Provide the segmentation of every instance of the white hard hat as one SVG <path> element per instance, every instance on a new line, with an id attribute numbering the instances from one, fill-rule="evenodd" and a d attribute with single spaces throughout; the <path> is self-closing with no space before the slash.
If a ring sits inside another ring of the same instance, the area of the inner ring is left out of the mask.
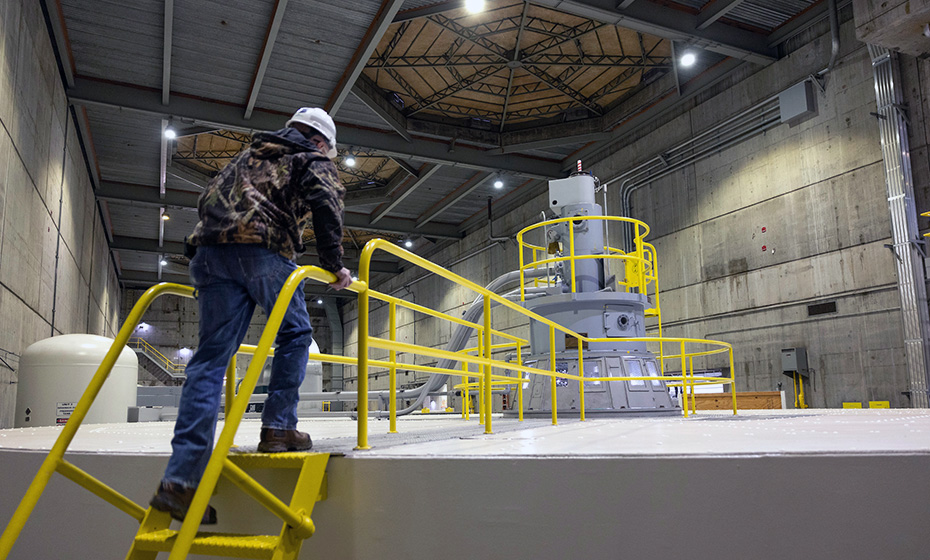
<path id="1" fill-rule="evenodd" d="M 330 151 L 326 154 L 330 159 L 335 158 L 337 154 L 336 147 L 336 128 L 333 120 L 325 110 L 320 108 L 304 107 L 296 111 L 290 120 L 287 121 L 286 126 L 290 126 L 296 122 L 304 124 L 314 129 L 323 135 L 326 139 L 330 147 Z"/>

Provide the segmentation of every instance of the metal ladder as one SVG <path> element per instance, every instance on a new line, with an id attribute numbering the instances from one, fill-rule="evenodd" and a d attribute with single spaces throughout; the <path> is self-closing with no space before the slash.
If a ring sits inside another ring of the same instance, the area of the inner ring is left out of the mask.
<path id="1" fill-rule="evenodd" d="M 284 521 L 283 527 L 279 535 L 257 535 L 205 532 L 196 531 L 203 513 L 192 506 L 187 515 L 180 531 L 169 529 L 172 520 L 168 513 L 149 508 L 146 512 L 126 560 L 155 560 L 159 552 L 171 552 L 170 558 L 184 558 L 189 554 L 276 560 L 294 560 L 298 557 L 303 541 L 314 534 L 315 528 L 310 516 L 316 502 L 326 499 L 326 482 L 325 471 L 329 455 L 318 453 L 282 453 L 278 454 L 229 454 L 224 461 L 222 474 Z M 290 504 L 285 504 L 245 473 L 246 468 L 300 469 Z M 195 527 L 193 534 L 185 533 L 187 526 Z M 211 487 L 206 495 L 213 494 Z"/>
<path id="2" fill-rule="evenodd" d="M 179 531 L 168 530 L 171 519 L 167 513 L 144 508 L 66 460 L 65 454 L 97 395 L 146 310 L 157 297 L 168 294 L 191 298 L 196 297 L 194 288 L 177 284 L 161 283 L 146 290 L 132 309 L 99 367 L 0 537 L 0 560 L 6 560 L 26 523 L 52 477 L 56 472 L 73 481 L 140 522 L 140 527 L 127 559 L 155 559 L 159 551 L 170 551 L 169 560 L 183 560 L 189 553 L 220 555 L 242 558 L 269 558 L 280 560 L 297 558 L 302 541 L 313 534 L 315 527 L 310 517 L 314 504 L 326 496 L 325 471 L 329 455 L 316 453 L 230 454 L 236 432 L 246 409 L 292 296 L 307 276 L 329 283 L 335 276 L 319 268 L 308 266 L 291 273 L 271 311 L 238 394 L 234 395 L 235 362 L 231 362 L 227 370 L 227 408 L 226 420 L 184 521 Z M 282 520 L 286 524 L 279 535 L 239 535 L 198 532 L 200 522 L 220 476 L 224 476 Z M 243 468 L 299 468 L 300 472 L 290 505 L 284 503 L 247 474 Z"/>

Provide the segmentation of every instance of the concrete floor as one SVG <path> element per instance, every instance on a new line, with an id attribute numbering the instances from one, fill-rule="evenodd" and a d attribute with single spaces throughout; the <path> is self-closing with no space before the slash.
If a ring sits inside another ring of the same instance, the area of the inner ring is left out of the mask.
<path id="1" fill-rule="evenodd" d="M 312 434 L 315 451 L 357 456 L 398 457 L 591 457 L 710 456 L 836 454 L 930 454 L 930 410 L 908 409 L 809 409 L 805 410 L 746 410 L 735 416 L 731 412 L 703 411 L 689 418 L 591 418 L 582 423 L 576 418 L 561 418 L 557 427 L 547 419 L 528 419 L 523 422 L 494 415 L 492 422 L 493 434 L 487 435 L 474 416 L 467 423 L 458 415 L 413 415 L 399 418 L 397 434 L 388 434 L 388 420 L 369 421 L 371 450 L 355 452 L 357 423 L 347 418 L 303 418 L 297 427 Z M 89 425 L 82 428 L 72 443 L 69 452 L 116 454 L 169 454 L 173 422 Z M 60 429 L 54 427 L 0 430 L 0 450 L 50 450 Z M 255 451 L 261 422 L 247 419 L 242 422 L 236 440 L 241 451 Z"/>
<path id="2" fill-rule="evenodd" d="M 354 451 L 356 424 L 348 419 L 306 419 L 299 426 L 313 434 L 316 449 L 335 453 L 329 464 L 329 498 L 313 511 L 318 533 L 305 544 L 301 558 L 335 555 L 341 558 L 404 558 L 428 552 L 448 558 L 557 558 L 602 557 L 673 558 L 687 551 L 688 558 L 926 559 L 926 529 L 930 524 L 930 410 L 840 410 L 792 411 L 703 412 L 691 418 L 564 419 L 555 427 L 548 420 L 518 421 L 494 417 L 495 434 L 485 435 L 481 426 L 452 415 L 402 417 L 398 434 L 387 434 L 387 420 L 371 421 L 371 451 Z M 55 477 L 10 558 L 115 558 L 125 554 L 136 523 L 63 478 Z M 167 459 L 172 424 L 166 423 L 85 426 L 75 439 L 70 460 L 143 504 L 151 494 Z M 0 489 L 0 525 L 5 523 L 56 435 L 57 428 L 0 430 L 0 471 L 6 475 Z M 219 531 L 276 533 L 281 525 L 222 480 L 212 501 L 220 513 Z M 294 476 L 258 470 L 254 475 L 284 497 Z M 258 437 L 259 421 L 246 420 L 237 437 L 243 451 L 253 450 Z M 107 538 L 87 539 L 105 526 Z"/>

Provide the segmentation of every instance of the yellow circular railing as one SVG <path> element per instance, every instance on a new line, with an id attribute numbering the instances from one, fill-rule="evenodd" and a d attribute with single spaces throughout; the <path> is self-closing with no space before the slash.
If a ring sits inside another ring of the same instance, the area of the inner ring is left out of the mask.
<path id="1" fill-rule="evenodd" d="M 520 249 L 519 253 L 521 282 L 521 301 L 525 300 L 525 271 L 557 263 L 569 263 L 571 279 L 571 292 L 576 293 L 575 267 L 576 261 L 587 260 L 622 261 L 624 267 L 625 279 L 617 282 L 629 290 L 637 290 L 645 295 L 649 286 L 657 280 L 656 260 L 654 247 L 643 240 L 651 230 L 646 223 L 632 218 L 616 216 L 572 216 L 542 222 L 527 227 L 517 233 L 516 239 Z M 583 221 L 610 222 L 621 222 L 633 225 L 633 251 L 628 253 L 616 248 L 605 246 L 602 254 L 577 255 L 575 250 L 574 227 L 569 228 L 568 255 L 562 246 L 562 255 L 549 258 L 539 258 L 539 254 L 544 255 L 550 254 L 549 247 L 537 245 L 524 240 L 525 234 L 541 229 L 545 232 L 551 226 L 572 221 L 575 225 Z M 531 257 L 530 262 L 526 261 L 525 254 L 529 250 Z"/>

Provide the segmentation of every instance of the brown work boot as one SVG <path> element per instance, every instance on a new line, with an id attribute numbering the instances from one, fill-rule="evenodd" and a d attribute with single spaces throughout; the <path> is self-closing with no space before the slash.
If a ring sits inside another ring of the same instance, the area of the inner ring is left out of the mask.
<path id="1" fill-rule="evenodd" d="M 260 435 L 260 442 L 258 446 L 258 451 L 264 453 L 277 453 L 289 451 L 302 451 L 311 449 L 312 443 L 309 434 L 294 430 L 283 430 L 271 428 L 262 428 Z"/>
<path id="2" fill-rule="evenodd" d="M 168 512 L 173 519 L 183 521 L 197 488 L 189 488 L 172 482 L 162 482 L 150 503 L 152 507 L 160 511 Z M 216 510 L 208 505 L 200 524 L 208 525 L 217 524 Z"/>

